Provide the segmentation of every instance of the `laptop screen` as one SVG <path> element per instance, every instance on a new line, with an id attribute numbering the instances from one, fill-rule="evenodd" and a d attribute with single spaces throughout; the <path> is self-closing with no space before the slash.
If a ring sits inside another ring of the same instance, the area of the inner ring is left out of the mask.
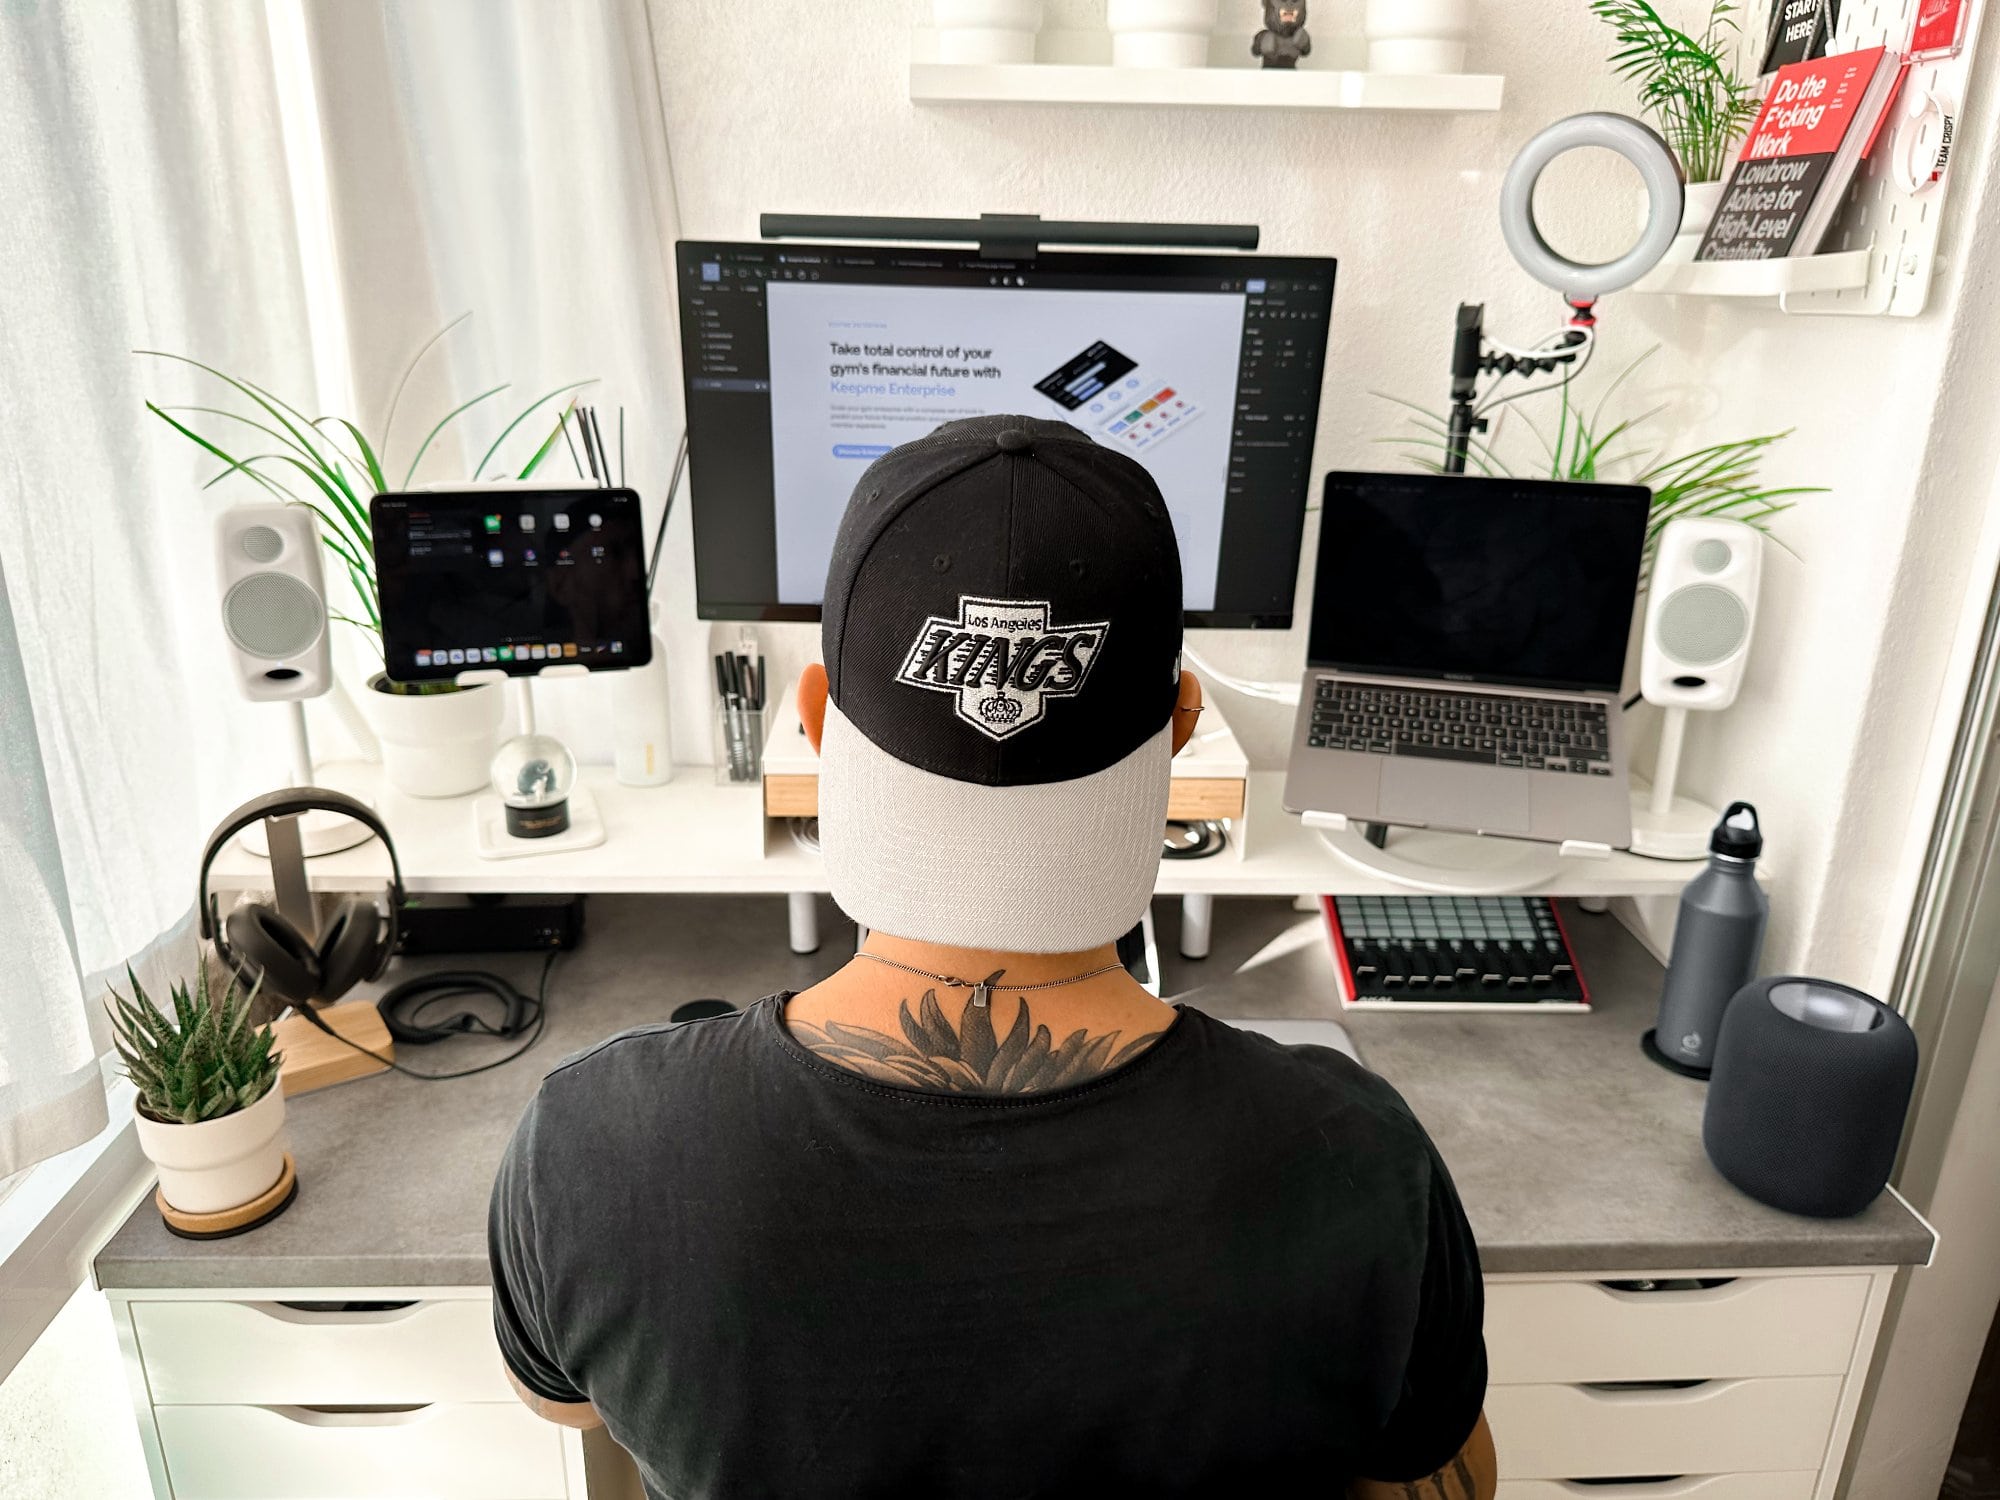
<path id="1" fill-rule="evenodd" d="M 1309 637 L 1310 664 L 1399 676 L 1609 692 L 1621 684 L 1651 497 L 1645 487 L 1527 479 L 1334 472 L 1326 477 Z"/>

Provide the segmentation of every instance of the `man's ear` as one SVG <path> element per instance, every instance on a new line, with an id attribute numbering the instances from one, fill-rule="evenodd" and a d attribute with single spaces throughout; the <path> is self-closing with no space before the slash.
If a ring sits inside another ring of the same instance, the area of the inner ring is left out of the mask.
<path id="1" fill-rule="evenodd" d="M 813 663 L 803 670 L 797 688 L 796 701 L 800 719 L 806 735 L 816 754 L 819 753 L 829 694 L 827 674 L 823 664 Z M 1185 673 L 1183 687 L 1185 691 Z"/>
<path id="2" fill-rule="evenodd" d="M 1172 735 L 1172 751 L 1177 755 L 1191 739 L 1198 725 L 1203 706 L 1203 696 L 1200 682 L 1192 672 L 1183 670 L 1180 676 L 1176 706 L 1173 712 Z"/>

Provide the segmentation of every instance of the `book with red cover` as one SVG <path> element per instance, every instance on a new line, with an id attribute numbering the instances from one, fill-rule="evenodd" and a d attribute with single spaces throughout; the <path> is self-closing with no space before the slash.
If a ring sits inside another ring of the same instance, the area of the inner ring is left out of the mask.
<path id="1" fill-rule="evenodd" d="M 1778 72 L 1731 176 L 1723 199 L 1695 257 L 1699 261 L 1775 258 L 1816 252 L 1895 92 L 1901 58 L 1881 46 L 1787 65 Z"/>

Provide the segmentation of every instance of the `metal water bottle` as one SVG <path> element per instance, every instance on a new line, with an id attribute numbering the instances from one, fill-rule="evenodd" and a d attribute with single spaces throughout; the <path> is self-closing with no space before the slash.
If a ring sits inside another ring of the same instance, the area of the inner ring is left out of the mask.
<path id="1" fill-rule="evenodd" d="M 1705 1078 L 1710 1073 L 1724 1011 L 1738 990 L 1755 978 L 1769 912 L 1769 900 L 1755 879 L 1755 864 L 1763 845 L 1755 807 L 1741 801 L 1732 803 L 1712 832 L 1708 868 L 1684 888 L 1655 1028 L 1643 1041 L 1648 1055 L 1676 1071 Z"/>

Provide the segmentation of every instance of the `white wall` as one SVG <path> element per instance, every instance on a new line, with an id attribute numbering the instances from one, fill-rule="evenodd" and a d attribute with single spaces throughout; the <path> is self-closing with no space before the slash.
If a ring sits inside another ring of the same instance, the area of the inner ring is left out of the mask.
<path id="1" fill-rule="evenodd" d="M 1561 307 L 1511 265 L 1493 221 L 1499 178 L 1520 143 L 1551 119 L 1586 108 L 1631 108 L 1631 94 L 1604 66 L 1608 36 L 1579 0 L 1485 0 L 1470 66 L 1507 75 L 1507 106 L 1498 114 L 1445 116 L 911 104 L 905 83 L 910 27 L 928 22 L 925 0 L 768 3 L 743 34 L 740 9 L 714 0 L 653 0 L 652 13 L 683 234 L 753 239 L 761 210 L 964 215 L 1007 209 L 1059 217 L 1249 221 L 1261 224 L 1266 252 L 1332 254 L 1341 261 L 1315 468 L 1389 466 L 1394 455 L 1374 442 L 1398 425 L 1375 389 L 1437 403 L 1456 302 L 1485 300 L 1493 332 L 1522 342 L 1555 324 Z M 1959 286 L 1989 277 L 1960 263 L 1983 205 L 1990 130 L 1975 121 L 1955 162 L 1948 270 L 1916 320 L 1787 318 L 1773 306 L 1626 296 L 1605 303 L 1600 375 L 1661 342 L 1633 411 L 1662 396 L 1675 403 L 1655 429 L 1676 448 L 1796 426 L 1766 471 L 1773 482 L 1832 485 L 1777 525 L 1791 551 L 1771 549 L 1756 665 L 1738 708 L 1690 734 L 1689 789 L 1713 801 L 1749 796 L 1765 813 L 1776 898 L 1768 961 L 1882 985 L 1900 933 L 1899 895 L 1928 817 L 1918 786 L 1994 453 L 1977 408 L 2000 358 Z M 1552 206 L 1571 254 L 1612 251 L 1630 234 L 1634 194 L 1615 175 L 1576 174 Z M 1233 673 L 1291 679 L 1303 660 L 1301 634 L 1215 635 L 1199 643 Z M 1289 711 L 1217 694 L 1259 764 L 1281 765 Z M 1359 24 L 1358 4 L 1315 6 L 1312 27 L 1326 56 Z M 1050 0 L 1050 27 L 1101 26 L 1102 0 Z M 1224 30 L 1253 31 L 1254 4 L 1225 0 Z M 792 631 L 786 658 L 810 659 L 811 632 Z"/>

